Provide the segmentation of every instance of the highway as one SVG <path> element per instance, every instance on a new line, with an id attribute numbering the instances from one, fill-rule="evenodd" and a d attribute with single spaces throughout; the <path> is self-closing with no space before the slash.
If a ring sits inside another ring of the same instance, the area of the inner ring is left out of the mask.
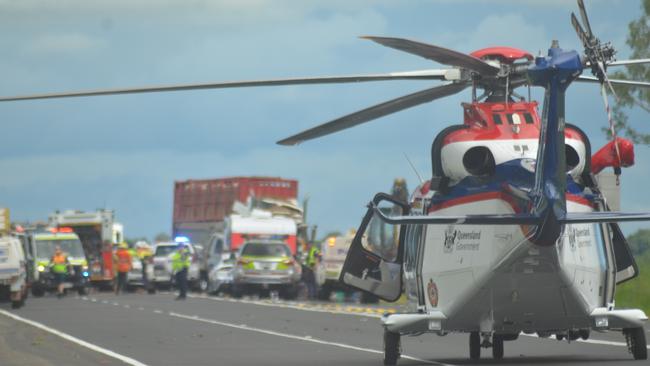
<path id="1" fill-rule="evenodd" d="M 356 304 L 342 304 L 244 299 L 238 300 L 194 294 L 184 301 L 176 301 L 172 293 L 114 295 L 110 293 L 97 293 L 82 297 L 71 295 L 59 300 L 55 297 L 29 298 L 25 307 L 11 311 L 9 304 L 0 304 L 0 365 L 257 365 L 382 365 L 382 331 L 378 317 L 385 311 L 400 311 L 386 306 L 368 307 Z M 505 343 L 505 358 L 499 362 L 492 360 L 490 349 L 482 349 L 482 359 L 475 363 L 468 359 L 468 336 L 451 334 L 444 337 L 428 334 L 417 337 L 402 337 L 403 357 L 397 365 L 459 365 L 482 364 L 527 365 L 593 365 L 648 364 L 644 361 L 633 361 L 619 333 L 592 334 L 591 340 L 570 343 L 521 335 L 518 340 Z"/>

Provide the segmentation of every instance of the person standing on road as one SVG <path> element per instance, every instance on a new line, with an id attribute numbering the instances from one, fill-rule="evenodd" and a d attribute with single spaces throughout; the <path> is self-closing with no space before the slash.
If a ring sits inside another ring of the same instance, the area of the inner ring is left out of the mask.
<path id="1" fill-rule="evenodd" d="M 135 244 L 136 250 L 136 254 L 139 259 L 141 263 L 142 271 L 142 275 L 143 285 L 146 290 L 151 291 L 149 280 L 147 273 L 147 268 L 149 263 L 152 259 L 153 254 L 151 248 L 147 243 L 140 241 Z"/>
<path id="2" fill-rule="evenodd" d="M 178 245 L 178 249 L 172 256 L 172 269 L 175 275 L 176 283 L 179 289 L 179 294 L 175 300 L 183 300 L 186 298 L 188 286 L 187 281 L 188 273 L 191 261 L 190 258 L 190 254 L 185 244 L 182 243 Z"/>
<path id="3" fill-rule="evenodd" d="M 57 287 L 57 296 L 60 300 L 64 295 L 64 283 L 68 275 L 70 264 L 67 254 L 61 250 L 60 246 L 56 246 L 54 254 L 50 260 L 50 270 L 54 278 L 54 281 Z"/>
<path id="4" fill-rule="evenodd" d="M 320 258 L 320 251 L 316 245 L 312 244 L 308 253 L 306 261 L 306 269 L 304 272 L 304 278 L 305 282 L 308 292 L 308 298 L 313 299 L 317 297 L 317 289 L 316 272 L 316 268 L 319 262 Z"/>
<path id="5" fill-rule="evenodd" d="M 131 264 L 132 258 L 130 252 L 129 254 L 128 245 L 123 242 L 119 244 L 118 249 L 115 254 L 118 275 L 117 276 L 117 282 L 115 288 L 115 294 L 117 295 L 125 290 L 127 282 L 128 273 L 131 269 Z"/>

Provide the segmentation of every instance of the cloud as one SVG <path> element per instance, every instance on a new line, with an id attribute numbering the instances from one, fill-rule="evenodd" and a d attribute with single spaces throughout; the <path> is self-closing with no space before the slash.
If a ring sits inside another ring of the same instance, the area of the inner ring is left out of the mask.
<path id="1" fill-rule="evenodd" d="M 74 33 L 64 33 L 60 34 L 49 34 L 38 36 L 25 45 L 25 51 L 31 53 L 43 54 L 48 53 L 70 53 L 83 52 L 92 49 L 96 49 L 105 47 L 106 43 L 104 40 L 92 37 L 86 34 Z"/>

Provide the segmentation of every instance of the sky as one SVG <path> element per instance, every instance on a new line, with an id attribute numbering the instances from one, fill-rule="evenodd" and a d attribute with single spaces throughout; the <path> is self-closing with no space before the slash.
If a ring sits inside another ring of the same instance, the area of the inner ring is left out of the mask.
<path id="1" fill-rule="evenodd" d="M 308 222 L 318 225 L 320 234 L 357 227 L 369 201 L 376 192 L 390 190 L 394 177 L 404 177 L 412 190 L 419 182 L 405 155 L 426 180 L 430 175 L 430 146 L 438 131 L 449 125 L 462 123 L 461 102 L 470 100 L 470 91 L 391 115 L 364 125 L 294 147 L 277 146 L 275 141 L 329 120 L 398 96 L 434 86 L 436 81 L 395 81 L 370 83 L 249 88 L 0 103 L 0 207 L 10 207 L 13 220 L 45 220 L 53 210 L 113 208 L 128 237 L 152 237 L 160 232 L 171 232 L 173 181 L 234 176 L 277 176 L 299 180 L 299 199 L 309 198 Z M 52 1 L 0 0 L 0 96 L 60 91 L 290 77 L 381 73 L 443 67 L 430 61 L 358 38 L 364 35 L 404 37 L 469 53 L 488 46 L 505 45 L 524 49 L 536 55 L 557 38 L 564 49 L 579 49 L 579 42 L 570 24 L 570 13 L 578 8 L 571 0 L 411 0 L 407 1 L 173 0 Z M 603 40 L 612 41 L 623 60 L 630 52 L 625 43 L 628 23 L 639 16 L 641 4 L 635 0 L 586 0 L 593 31 Z M 594 152 L 606 142 L 600 129 L 608 124 L 596 84 L 574 84 L 567 93 L 566 118 L 589 133 Z M 636 166 L 625 170 L 622 177 L 622 208 L 627 211 L 650 210 L 650 195 L 643 193 L 650 176 L 650 152 L 648 146 L 636 146 Z M 630 110 L 631 124 L 642 132 L 650 132 L 647 112 Z M 627 232 L 647 224 L 626 224 Z M 541 102 L 541 90 L 532 94 Z"/>

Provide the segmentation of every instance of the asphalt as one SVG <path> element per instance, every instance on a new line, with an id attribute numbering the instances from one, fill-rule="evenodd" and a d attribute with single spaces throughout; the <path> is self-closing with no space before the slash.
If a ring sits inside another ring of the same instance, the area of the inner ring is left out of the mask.
<path id="1" fill-rule="evenodd" d="M 7 304 L 0 304 L 0 365 L 117 365 L 121 364 L 170 365 L 378 365 L 382 364 L 382 330 L 378 314 L 399 309 L 358 305 L 260 300 L 236 300 L 195 295 L 183 301 L 174 301 L 174 294 L 129 294 L 118 296 L 108 293 L 97 293 L 85 297 L 69 296 L 60 300 L 54 297 L 30 298 L 25 307 L 12 311 Z M 417 337 L 402 337 L 403 357 L 398 365 L 446 364 L 453 365 L 487 364 L 522 365 L 591 365 L 650 364 L 644 361 L 634 361 L 628 352 L 621 334 L 613 333 L 594 333 L 588 342 L 570 342 L 526 336 L 505 344 L 505 359 L 498 361 L 492 360 L 490 349 L 483 349 L 483 358 L 477 362 L 468 360 L 468 335 L 452 334 L 443 337 L 427 334 Z M 64 333 L 66 337 L 75 337 L 72 341 L 9 317 L 7 313 L 42 324 L 52 331 Z M 98 350 L 88 349 L 88 344 L 102 348 Z"/>

